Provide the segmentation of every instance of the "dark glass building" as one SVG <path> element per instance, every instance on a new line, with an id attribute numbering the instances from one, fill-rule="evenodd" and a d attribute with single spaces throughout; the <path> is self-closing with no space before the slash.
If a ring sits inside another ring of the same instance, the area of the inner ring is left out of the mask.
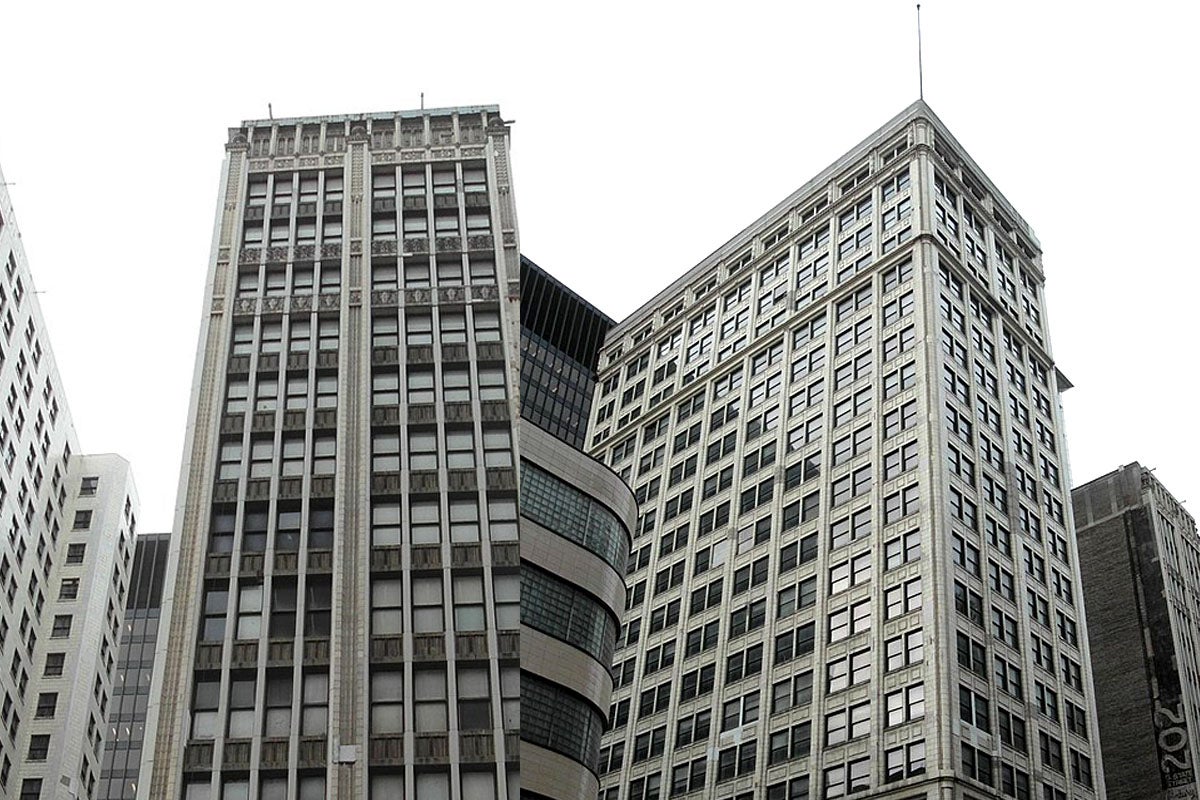
<path id="1" fill-rule="evenodd" d="M 169 533 L 141 535 L 137 537 L 115 674 L 112 697 L 108 715 L 108 726 L 98 798 L 102 800 L 132 800 L 136 797 L 154 657 L 159 628 L 162 594 L 170 537 Z"/>
<path id="2" fill-rule="evenodd" d="M 522 303 L 521 308 L 521 347 L 522 355 L 520 381 L 522 416 L 577 449 L 583 449 L 594 388 L 599 351 L 606 333 L 615 322 L 522 255 L 521 264 Z"/>
<path id="3" fill-rule="evenodd" d="M 592 800 L 598 789 L 596 770 L 601 735 L 606 725 L 613 682 L 609 671 L 624 602 L 624 573 L 636 507 L 631 491 L 610 469 L 581 452 L 590 411 L 599 347 L 612 321 L 531 262 L 522 257 L 521 361 L 521 631 L 522 797 L 527 799 Z"/>

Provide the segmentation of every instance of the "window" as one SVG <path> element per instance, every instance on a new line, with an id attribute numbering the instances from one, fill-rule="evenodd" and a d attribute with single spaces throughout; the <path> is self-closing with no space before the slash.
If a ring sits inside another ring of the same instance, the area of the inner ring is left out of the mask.
<path id="1" fill-rule="evenodd" d="M 219 703 L 220 680 L 199 680 L 194 684 L 192 706 L 192 722 L 191 737 L 213 739 L 218 733 L 218 718 L 217 711 Z"/>
<path id="2" fill-rule="evenodd" d="M 61 580 L 60 585 L 59 600 L 61 601 L 77 599 L 78 594 L 80 578 L 69 578 Z"/>
<path id="3" fill-rule="evenodd" d="M 870 626 L 870 600 L 865 600 L 854 604 L 846 608 L 831 613 L 828 618 L 828 633 L 830 642 L 836 642 L 858 633 L 868 630 Z"/>
<path id="4" fill-rule="evenodd" d="M 885 694 L 885 706 L 888 726 L 893 726 L 923 718 L 925 713 L 923 684 L 916 684 Z"/>
<path id="5" fill-rule="evenodd" d="M 902 565 L 919 559 L 921 552 L 921 531 L 911 531 L 885 543 L 885 569 L 889 570 Z"/>
<path id="6" fill-rule="evenodd" d="M 67 638 L 71 635 L 71 631 L 73 619 L 72 615 L 57 615 L 54 617 L 51 638 Z"/>
<path id="7" fill-rule="evenodd" d="M 884 778 L 885 782 L 891 782 L 918 775 L 925 774 L 925 745 L 922 740 L 890 749 L 885 752 L 885 767 Z"/>
<path id="8" fill-rule="evenodd" d="M 721 750 L 718 756 L 717 777 L 718 782 L 740 776 L 754 773 L 756 764 L 757 748 L 757 740 L 751 740 L 741 744 Z"/>
<path id="9" fill-rule="evenodd" d="M 50 736 L 46 734 L 31 735 L 28 753 L 28 761 L 45 761 L 48 755 Z M 23 786 L 21 798 L 25 798 L 25 786 Z M 28 784 L 29 780 L 24 783 Z"/>
<path id="10" fill-rule="evenodd" d="M 987 673 L 986 648 L 963 632 L 957 632 L 957 663 L 962 667 L 982 677 L 986 677 Z"/>
<path id="11" fill-rule="evenodd" d="M 54 717 L 56 712 L 58 694 L 53 692 L 39 693 L 35 714 L 35 718 L 41 719 Z"/>
<path id="12" fill-rule="evenodd" d="M 776 764 L 791 760 L 808 757 L 811 749 L 811 722 L 802 722 L 791 727 L 772 733 L 770 737 L 768 749 L 768 764 Z M 792 795 L 797 798 L 803 797 L 807 800 L 807 790 L 803 795 L 799 794 Z M 768 793 L 769 798 L 777 795 Z"/>
<path id="13" fill-rule="evenodd" d="M 326 735 L 328 726 L 328 698 L 329 682 L 327 673 L 309 672 L 304 674 L 301 699 L 301 735 Z"/>
<path id="14" fill-rule="evenodd" d="M 989 703 L 988 699 L 964 686 L 959 686 L 959 698 L 960 720 L 969 725 L 973 725 L 986 732 L 991 732 Z"/>
<path id="15" fill-rule="evenodd" d="M 230 682 L 229 697 L 229 708 L 228 737 L 247 737 L 252 735 L 254 726 L 256 682 L 252 677 L 248 679 L 235 679 Z"/>
<path id="16" fill-rule="evenodd" d="M 772 701 L 771 710 L 772 714 L 808 704 L 812 699 L 812 671 L 806 671 L 775 683 L 772 688 Z"/>
<path id="17" fill-rule="evenodd" d="M 921 582 L 919 577 L 885 589 L 885 619 L 892 619 L 901 615 L 920 609 L 922 605 Z"/>
<path id="18" fill-rule="evenodd" d="M 1043 766 L 1047 767 L 1060 773 L 1064 773 L 1064 765 L 1062 745 L 1062 741 L 1041 730 L 1038 735 L 1039 741 L 1039 752 Z"/>
<path id="19" fill-rule="evenodd" d="M 824 796 L 826 800 L 843 797 L 847 794 L 870 788 L 870 759 L 862 758 L 848 763 L 844 766 L 836 766 L 825 770 L 824 779 L 825 791 Z"/>
<path id="20" fill-rule="evenodd" d="M 491 727 L 491 707 L 488 672 L 486 668 L 459 666 L 457 671 L 458 693 L 458 726 L 460 730 L 485 730 Z"/>
<path id="21" fill-rule="evenodd" d="M 92 517 L 92 510 L 77 510 L 75 514 L 73 525 L 73 530 L 85 530 L 90 528 Z"/>
<path id="22" fill-rule="evenodd" d="M 453 596 L 455 630 L 459 632 L 472 632 L 486 630 L 486 619 L 483 598 L 482 580 L 480 576 L 455 576 L 453 580 L 454 598 Z"/>
<path id="23" fill-rule="evenodd" d="M 1018 751 L 1023 753 L 1027 751 L 1027 743 L 1026 724 L 1024 719 L 1003 708 L 998 708 L 998 723 L 999 735 L 1002 742 Z"/>
<path id="24" fill-rule="evenodd" d="M 995 780 L 994 776 L 993 759 L 991 755 L 985 751 L 977 749 L 969 744 L 962 743 L 961 762 L 962 771 L 966 776 L 989 786 L 994 785 Z"/>
<path id="25" fill-rule="evenodd" d="M 865 650 L 827 663 L 827 693 L 837 692 L 866 681 L 870 676 L 871 667 L 870 652 Z"/>
<path id="26" fill-rule="evenodd" d="M 1089 757 L 1071 748 L 1070 755 L 1071 777 L 1073 781 L 1080 783 L 1089 788 L 1093 788 L 1093 779 L 1091 761 Z"/>
<path id="27" fill-rule="evenodd" d="M 775 641 L 774 664 L 778 665 L 812 653 L 814 648 L 815 630 L 815 623 L 809 622 L 793 630 L 777 635 Z"/>
<path id="28" fill-rule="evenodd" d="M 65 663 L 65 653 L 58 652 L 56 653 L 47 653 L 46 655 L 43 673 L 43 677 L 56 677 L 62 675 Z"/>
<path id="29" fill-rule="evenodd" d="M 759 692 L 755 691 L 744 696 L 725 702 L 723 706 L 721 731 L 727 731 L 753 723 L 758 719 L 759 705 Z"/>
<path id="30" fill-rule="evenodd" d="M 305 595 L 305 637 L 329 637 L 331 629 L 331 618 L 332 598 L 331 587 L 329 579 L 314 579 L 310 578 L 307 583 Z"/>
<path id="31" fill-rule="evenodd" d="M 99 480 L 99 476 L 86 476 L 81 479 L 81 483 L 79 491 L 79 496 L 95 496 L 97 489 Z"/>
<path id="32" fill-rule="evenodd" d="M 920 628 L 888 640 L 885 644 L 886 658 L 886 669 L 890 671 L 915 664 L 923 661 L 923 632 Z"/>

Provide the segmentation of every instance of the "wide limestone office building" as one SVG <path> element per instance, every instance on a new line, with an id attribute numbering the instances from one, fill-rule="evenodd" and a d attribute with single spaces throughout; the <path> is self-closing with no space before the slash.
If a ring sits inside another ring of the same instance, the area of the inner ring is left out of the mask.
<path id="1" fill-rule="evenodd" d="M 819 798 L 1086 800 L 1103 797 L 1104 784 L 1059 393 L 1069 384 L 1056 367 L 1048 336 L 1041 248 L 1030 227 L 924 102 L 917 101 L 606 333 L 587 447 L 633 487 L 640 511 L 626 573 L 626 604 L 612 668 L 615 687 L 599 761 L 601 800 L 654 800 L 665 797 L 789 800 Z"/>

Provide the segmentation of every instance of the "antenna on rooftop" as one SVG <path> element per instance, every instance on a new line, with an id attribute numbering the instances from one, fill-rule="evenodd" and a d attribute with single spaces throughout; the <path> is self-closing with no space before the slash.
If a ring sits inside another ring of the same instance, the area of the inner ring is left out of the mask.
<path id="1" fill-rule="evenodd" d="M 916 6 L 918 45 L 918 62 L 919 84 L 919 99 L 923 100 L 923 60 L 921 34 L 920 11 L 921 6 L 919 1 Z"/>
<path id="2" fill-rule="evenodd" d="M 272 122 L 273 120 L 273 112 L 272 105 L 269 101 L 268 106 L 268 110 L 269 118 Z"/>
<path id="3" fill-rule="evenodd" d="M 420 96 L 420 107 L 423 111 L 425 107 L 424 102 L 424 97 L 425 93 L 421 91 Z"/>

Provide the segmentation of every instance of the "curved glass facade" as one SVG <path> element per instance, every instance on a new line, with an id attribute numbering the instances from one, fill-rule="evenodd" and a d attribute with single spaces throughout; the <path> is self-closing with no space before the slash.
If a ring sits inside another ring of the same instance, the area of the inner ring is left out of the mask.
<path id="1" fill-rule="evenodd" d="M 521 739 L 566 756 L 593 770 L 599 753 L 600 738 L 604 728 L 604 718 L 598 710 L 577 694 L 522 671 L 521 676 Z"/>
<path id="2" fill-rule="evenodd" d="M 521 623 L 575 646 L 594 658 L 607 669 L 611 666 L 617 623 L 614 616 L 593 596 L 559 579 L 552 574 L 527 563 L 523 569 L 521 579 Z"/>
<path id="3" fill-rule="evenodd" d="M 628 532 L 614 513 L 593 498 L 524 459 L 521 465 L 521 514 L 531 520 L 595 553 L 620 574 L 624 574 L 629 545 Z"/>

